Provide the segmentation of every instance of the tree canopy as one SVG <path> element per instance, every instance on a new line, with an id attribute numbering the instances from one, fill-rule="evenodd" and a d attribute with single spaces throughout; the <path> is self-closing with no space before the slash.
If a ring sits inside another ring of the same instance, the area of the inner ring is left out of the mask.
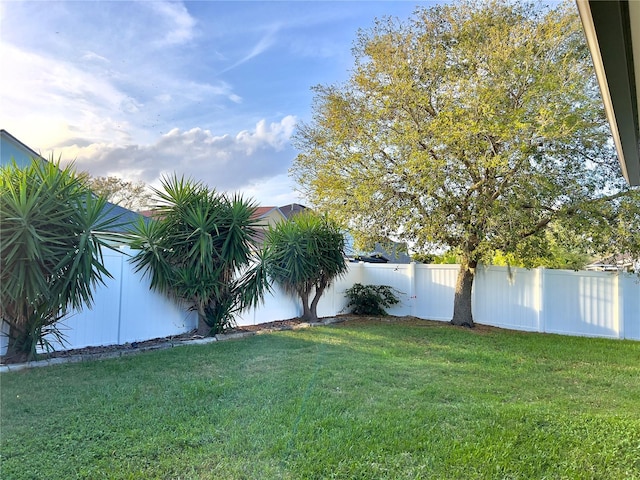
<path id="1" fill-rule="evenodd" d="M 472 325 L 471 290 L 476 265 L 498 252 L 516 253 L 523 258 L 546 255 L 551 245 L 544 230 L 554 224 L 580 235 L 593 252 L 612 249 L 640 251 L 640 219 L 638 194 L 623 182 L 584 37 L 574 4 L 566 3 L 550 9 L 523 3 L 499 1 L 463 2 L 418 9 L 407 22 L 389 18 L 377 20 L 372 28 L 360 31 L 353 49 L 355 61 L 349 80 L 341 85 L 316 86 L 312 121 L 300 127 L 294 139 L 300 152 L 290 171 L 317 210 L 329 212 L 361 237 L 389 236 L 410 242 L 414 249 L 458 248 L 461 264 L 455 299 L 453 324 Z"/>
<path id="2" fill-rule="evenodd" d="M 131 210 L 139 210 L 148 208 L 151 203 L 153 195 L 148 186 L 143 181 L 129 181 L 113 176 L 103 176 L 93 177 L 85 173 L 86 178 L 89 186 L 95 194 L 103 196 L 110 202 Z"/>

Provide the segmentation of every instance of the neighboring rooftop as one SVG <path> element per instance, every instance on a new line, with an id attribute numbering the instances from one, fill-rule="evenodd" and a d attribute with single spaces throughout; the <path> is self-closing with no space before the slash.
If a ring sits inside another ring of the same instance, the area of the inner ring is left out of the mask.
<path id="1" fill-rule="evenodd" d="M 37 158 L 46 161 L 41 155 L 20 141 L 4 129 L 0 129 L 0 165 L 8 165 L 15 160 L 19 167 L 25 167 L 31 164 L 32 158 Z"/>
<path id="2" fill-rule="evenodd" d="M 39 154 L 5 130 L 1 128 L 0 133 L 0 166 L 8 165 L 14 160 L 19 167 L 27 167 L 34 158 L 44 162 L 48 161 Z M 103 211 L 103 220 L 119 217 L 112 228 L 108 229 L 110 233 L 124 233 L 130 224 L 137 222 L 139 218 L 144 218 L 145 223 L 149 220 L 137 213 L 112 203 L 108 202 Z"/>
<path id="3" fill-rule="evenodd" d="M 586 270 L 593 271 L 602 271 L 625 272 L 632 272 L 639 268 L 640 268 L 640 259 L 634 260 L 630 254 L 616 254 L 595 261 L 586 266 Z"/>
<path id="4" fill-rule="evenodd" d="M 287 205 L 279 207 L 280 210 L 287 219 L 288 219 L 297 214 L 309 208 L 300 204 L 292 203 Z"/>

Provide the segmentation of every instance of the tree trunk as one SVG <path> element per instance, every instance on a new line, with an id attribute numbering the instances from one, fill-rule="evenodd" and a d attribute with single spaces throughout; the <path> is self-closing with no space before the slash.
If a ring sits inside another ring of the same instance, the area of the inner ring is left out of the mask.
<path id="1" fill-rule="evenodd" d="M 453 317 L 451 321 L 453 325 L 470 327 L 474 327 L 472 308 L 472 289 L 475 272 L 477 262 L 463 262 L 460 266 L 459 273 L 457 279 L 454 300 L 454 308 Z"/>
<path id="2" fill-rule="evenodd" d="M 317 322 L 318 320 L 316 310 L 317 302 L 314 296 L 313 300 L 310 305 L 309 301 L 311 294 L 311 290 L 301 291 L 299 289 L 298 293 L 302 301 L 303 309 L 303 313 L 301 319 L 308 322 Z"/>
<path id="3" fill-rule="evenodd" d="M 206 337 L 210 335 L 211 331 L 211 327 L 206 323 L 206 318 L 205 307 L 203 303 L 196 300 L 197 314 L 198 314 L 197 335 Z"/>
<path id="4" fill-rule="evenodd" d="M 322 295 L 326 287 L 326 282 L 322 282 L 318 288 L 316 289 L 314 297 L 311 304 L 311 313 L 314 319 L 313 321 L 317 322 L 318 321 L 317 310 L 317 306 Z"/>
<path id="5" fill-rule="evenodd" d="M 301 297 L 303 308 L 303 313 L 300 319 L 310 322 L 317 322 L 317 317 L 311 309 L 309 305 L 309 295 L 307 292 L 305 295 L 301 295 Z"/>
<path id="6" fill-rule="evenodd" d="M 23 363 L 34 359 L 30 357 L 33 350 L 32 343 L 33 339 L 30 339 L 26 331 L 10 324 L 9 340 L 4 358 L 5 363 Z"/>
<path id="7" fill-rule="evenodd" d="M 205 318 L 205 317 L 199 314 L 198 315 L 197 335 L 206 337 L 210 335 L 211 331 L 211 327 L 206 323 Z"/>

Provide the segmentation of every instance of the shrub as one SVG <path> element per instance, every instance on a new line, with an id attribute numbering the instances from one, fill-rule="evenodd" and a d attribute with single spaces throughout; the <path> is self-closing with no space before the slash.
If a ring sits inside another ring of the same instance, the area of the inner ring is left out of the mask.
<path id="1" fill-rule="evenodd" d="M 21 169 L 15 162 L 0 168 L 0 223 L 2 227 L 0 238 L 0 319 L 9 325 L 6 361 L 16 362 L 35 359 L 38 346 L 48 351 L 53 347 L 48 337 L 63 343 L 64 337 L 57 325 L 69 311 L 92 305 L 94 288 L 110 275 L 103 265 L 102 248 L 109 248 L 108 243 L 94 232 L 107 231 L 115 220 L 104 216 L 106 198 L 95 197 L 71 165 L 61 170 L 58 163 L 35 160 L 29 165 Z"/>
<path id="2" fill-rule="evenodd" d="M 395 289 L 387 285 L 364 285 L 357 283 L 345 291 L 347 297 L 349 302 L 346 308 L 352 307 L 352 313 L 360 315 L 371 315 L 384 316 L 388 314 L 385 309 L 400 303 L 396 294 L 400 293 Z"/>
<path id="3" fill-rule="evenodd" d="M 262 297 L 265 287 L 263 279 L 256 274 L 242 274 L 255 260 L 255 254 L 259 220 L 254 217 L 255 207 L 252 200 L 245 200 L 241 195 L 228 195 L 211 190 L 202 183 L 174 175 L 162 178 L 161 182 L 163 190 L 153 189 L 158 201 L 155 212 L 159 218 L 149 223 L 139 222 L 131 233 L 130 247 L 139 251 L 131 258 L 136 270 L 150 274 L 151 288 L 191 302 L 198 314 L 198 332 L 202 335 L 211 335 L 221 333 L 233 325 L 233 316 L 247 307 L 256 305 Z"/>
<path id="4" fill-rule="evenodd" d="M 313 322 L 318 321 L 317 306 L 323 293 L 333 280 L 344 275 L 347 269 L 344 257 L 345 241 L 338 225 L 328 217 L 310 211 L 306 211 L 296 215 L 287 221 L 279 223 L 267 231 L 263 256 L 266 273 L 286 291 L 298 295 L 302 301 L 303 311 L 302 319 Z"/>

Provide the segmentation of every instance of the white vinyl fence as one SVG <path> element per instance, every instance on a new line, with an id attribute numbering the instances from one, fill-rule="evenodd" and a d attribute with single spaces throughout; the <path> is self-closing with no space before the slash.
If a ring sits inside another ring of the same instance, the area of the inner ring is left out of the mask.
<path id="1" fill-rule="evenodd" d="M 104 286 L 99 286 L 94 293 L 94 304 L 92 309 L 86 308 L 79 312 L 74 312 L 57 325 L 66 338 L 66 345 L 60 345 L 50 339 L 56 349 L 71 349 L 94 346 L 122 344 L 181 334 L 197 327 L 197 318 L 194 312 L 189 312 L 187 307 L 171 300 L 159 293 L 149 290 L 149 279 L 134 271 L 128 260 L 131 250 L 127 247 L 122 247 L 119 252 L 103 249 L 105 267 L 114 278 L 106 280 Z M 9 331 L 4 323 L 0 340 L 0 354 L 5 354 L 8 341 L 6 335 Z"/>
<path id="2" fill-rule="evenodd" d="M 491 267 L 478 270 L 474 290 L 474 318 L 478 323 L 519 330 L 575 335 L 640 340 L 640 280 L 637 275 L 597 272 L 538 269 L 529 270 L 500 267 Z"/>
<path id="3" fill-rule="evenodd" d="M 474 319 L 477 323 L 519 330 L 575 335 L 640 340 L 640 282 L 636 275 L 596 272 L 535 269 L 531 270 L 501 267 L 479 267 L 474 281 L 473 302 Z M 187 307 L 149 290 L 149 280 L 133 270 L 127 259 L 128 248 L 124 247 L 121 252 L 105 251 L 105 265 L 114 277 L 96 291 L 94 309 L 86 309 L 66 319 L 63 326 L 68 342 L 67 348 L 126 343 L 179 334 L 195 329 L 197 322 L 195 314 L 187 311 Z M 410 315 L 425 319 L 448 321 L 452 318 L 454 291 L 459 266 L 454 265 L 390 264 L 349 263 L 347 274 L 332 285 L 323 296 L 318 306 L 319 317 L 327 317 L 344 313 L 347 302 L 343 292 L 355 283 L 392 286 L 400 292 L 400 303 L 389 310 L 390 315 L 402 316 Z M 246 311 L 236 320 L 239 326 L 256 324 L 293 318 L 302 314 L 299 300 L 285 294 L 275 286 L 273 293 L 266 296 L 264 304 L 258 308 Z M 0 354 L 6 351 L 6 337 L 0 337 Z"/>
<path id="4" fill-rule="evenodd" d="M 636 275 L 599 272 L 509 268 L 492 266 L 477 268 L 473 294 L 473 310 L 475 323 L 519 330 L 585 336 L 640 340 L 640 280 Z M 450 321 L 453 315 L 454 292 L 459 265 L 387 264 L 350 263 L 347 275 L 338 281 L 325 293 L 318 307 L 319 316 L 331 316 L 345 312 L 346 300 L 343 293 L 355 283 L 392 286 L 400 292 L 401 302 L 387 311 L 392 315 L 401 316 L 410 315 L 429 320 Z M 267 298 L 265 306 L 245 313 L 238 321 L 238 325 L 248 325 L 294 317 L 301 314 L 299 302 L 284 295 L 279 290 Z"/>

